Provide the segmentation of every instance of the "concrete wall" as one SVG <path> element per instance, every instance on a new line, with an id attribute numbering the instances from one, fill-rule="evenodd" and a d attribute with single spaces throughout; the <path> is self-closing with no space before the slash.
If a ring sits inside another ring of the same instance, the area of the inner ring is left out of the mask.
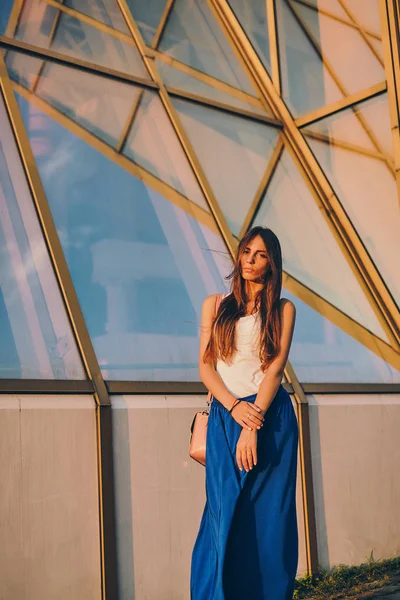
<path id="1" fill-rule="evenodd" d="M 204 468 L 191 459 L 188 455 L 190 425 L 195 412 L 205 407 L 205 396 L 121 396 L 113 398 L 113 410 L 118 533 L 120 600 L 189 600 L 189 583 L 191 554 L 205 502 Z M 305 572 L 304 525 L 300 481 L 300 469 L 298 468 L 297 500 L 300 543 L 299 576 Z"/>
<path id="2" fill-rule="evenodd" d="M 340 563 L 359 564 L 366 561 L 372 550 L 375 559 L 392 557 L 400 553 L 400 395 L 386 394 L 382 395 L 319 395 L 309 396 L 312 442 L 312 453 L 314 480 L 314 490 L 316 501 L 319 559 L 322 566 L 330 567 Z"/>
<path id="3" fill-rule="evenodd" d="M 0 472 L 3 478 L 0 500 L 0 600 L 45 600 L 49 599 L 100 600 L 100 560 L 95 413 L 93 400 L 86 396 L 12 396 L 0 396 Z M 117 396 L 113 398 L 113 422 L 120 600 L 189 600 L 190 559 L 205 502 L 204 469 L 188 457 L 189 428 L 194 412 L 204 406 L 205 396 L 157 396 Z M 376 559 L 400 555 L 400 444 L 400 395 L 309 395 L 319 560 L 321 566 L 328 568 L 340 563 L 360 564 L 373 552 Z M 297 508 L 300 543 L 298 576 L 305 574 L 306 566 L 300 472 L 298 467 Z"/>
<path id="4" fill-rule="evenodd" d="M 11 396 L 0 396 L 0 464 L 1 482 L 0 507 L 0 600 L 100 600 L 100 562 L 95 413 L 93 400 L 87 396 Z"/>

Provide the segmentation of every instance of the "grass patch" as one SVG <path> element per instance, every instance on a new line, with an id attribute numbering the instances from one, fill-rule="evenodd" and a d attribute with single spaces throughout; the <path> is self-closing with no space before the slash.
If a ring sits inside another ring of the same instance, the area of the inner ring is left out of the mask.
<path id="1" fill-rule="evenodd" d="M 393 578 L 400 575 L 400 556 L 396 558 L 375 560 L 372 551 L 366 562 L 358 566 L 348 566 L 341 563 L 330 570 L 322 569 L 316 574 L 296 579 L 293 600 L 303 599 L 322 600 L 338 600 L 344 598 L 352 600 L 359 594 L 381 588 L 391 582 Z"/>

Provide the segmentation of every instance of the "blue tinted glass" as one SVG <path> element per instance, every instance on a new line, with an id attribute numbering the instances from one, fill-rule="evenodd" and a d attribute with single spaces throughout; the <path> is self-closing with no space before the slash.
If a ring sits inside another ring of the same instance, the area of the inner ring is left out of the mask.
<path id="1" fill-rule="evenodd" d="M 178 207 L 41 112 L 22 98 L 18 97 L 24 120 L 27 127 L 45 189 L 86 321 L 104 376 L 110 379 L 155 380 L 198 380 L 198 345 L 202 302 L 208 294 L 226 290 L 223 277 L 230 265 L 225 249 L 208 213 L 197 210 L 197 220 L 193 216 L 191 203 Z M 36 119 L 36 127 L 30 126 Z"/>
<path id="2" fill-rule="evenodd" d="M 388 364 L 380 355 L 378 346 L 375 353 L 370 350 L 331 322 L 322 315 L 285 289 L 281 296 L 291 299 L 296 307 L 296 323 L 289 358 L 299 380 L 305 383 L 400 383 L 400 371 Z"/>
<path id="3" fill-rule="evenodd" d="M 85 375 L 52 269 L 36 214 L 3 103 L 0 96 L 0 267 L 0 378 L 64 379 L 83 379 Z"/>
<path id="4" fill-rule="evenodd" d="M 197 104 L 174 98 L 173 101 L 183 125 L 198 157 L 231 230 L 234 234 L 238 235 L 263 177 L 277 141 L 279 130 L 274 127 L 209 108 Z"/>
<path id="5" fill-rule="evenodd" d="M 136 22 L 147 45 L 151 46 L 166 4 L 166 0 L 146 0 L 146 3 L 142 0 L 127 0 L 127 4 Z"/>
<path id="6" fill-rule="evenodd" d="M 343 95 L 319 56 L 313 45 L 296 18 L 292 4 L 279 1 L 276 5 L 278 21 L 278 33 L 282 87 L 282 95 L 294 115 L 301 115 L 312 111 L 341 99 Z M 312 17 L 318 27 L 318 14 L 316 10 Z"/>
<path id="7" fill-rule="evenodd" d="M 317 202 L 296 166 L 288 151 L 284 150 L 266 191 L 255 220 L 255 224 L 267 226 L 273 229 L 281 241 L 283 257 L 283 267 L 286 272 L 381 338 L 388 341 L 384 330 L 352 270 L 319 207 Z"/>
<path id="8" fill-rule="evenodd" d="M 199 71 L 203 72 L 232 86 L 254 95 L 255 91 L 245 71 L 239 61 L 228 39 L 225 35 L 206 0 L 194 0 L 190 2 L 183 0 L 175 0 L 171 13 L 159 45 L 159 50 Z"/>
<path id="9" fill-rule="evenodd" d="M 10 16 L 12 7 L 14 3 L 14 0 L 2 0 L 0 7 L 0 34 L 3 35 L 6 31 Z"/>
<path id="10" fill-rule="evenodd" d="M 149 75 L 132 37 L 114 35 L 65 12 L 59 11 L 52 5 L 47 4 L 44 0 L 24 0 L 15 35 L 17 39 L 45 49 L 49 49 L 77 59 L 83 60 L 115 70 L 128 73 L 139 77 L 149 79 Z"/>
<path id="11" fill-rule="evenodd" d="M 400 272 L 399 267 L 400 245 L 400 217 L 398 191 L 392 158 L 391 135 L 387 98 L 385 94 L 328 117 L 306 127 L 303 131 L 313 152 L 324 170 L 347 213 L 395 299 L 400 302 Z"/>
<path id="12" fill-rule="evenodd" d="M 64 5 L 70 7 L 104 23 L 109 26 L 119 30 L 125 33 L 129 33 L 129 29 L 120 10 L 116 0 L 64 0 Z"/>
<path id="13" fill-rule="evenodd" d="M 270 60 L 270 52 L 268 32 L 267 7 L 267 0 L 248 0 L 244 3 L 243 0 L 229 0 L 229 3 L 234 11 L 241 25 L 267 70 L 270 70 L 271 65 Z"/>

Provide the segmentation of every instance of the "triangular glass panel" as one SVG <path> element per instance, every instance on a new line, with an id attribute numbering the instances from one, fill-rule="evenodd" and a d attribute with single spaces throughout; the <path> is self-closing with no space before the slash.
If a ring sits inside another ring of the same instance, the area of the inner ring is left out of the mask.
<path id="1" fill-rule="evenodd" d="M 94 347 L 104 377 L 112 380 L 198 381 L 198 350 L 202 303 L 207 294 L 227 291 L 224 278 L 231 268 L 231 262 L 215 224 L 207 227 L 193 216 L 193 203 L 188 201 L 180 207 L 152 189 L 17 94 L 22 116 L 33 148 L 45 190 Z M 36 145 L 37 135 L 46 140 L 45 149 Z M 34 125 L 41 122 L 40 132 Z"/>
<path id="2" fill-rule="evenodd" d="M 379 1 L 375 0 L 346 0 L 346 7 L 350 10 L 358 25 L 379 36 L 381 36 L 381 31 L 379 9 Z"/>
<path id="3" fill-rule="evenodd" d="M 320 209 L 287 151 L 285 150 L 282 155 L 271 180 L 255 220 L 256 225 L 268 226 L 279 236 L 283 249 L 283 267 L 286 272 L 381 338 L 387 341 L 387 337 L 340 248 Z"/>
<path id="4" fill-rule="evenodd" d="M 271 72 L 270 48 L 269 43 L 268 30 L 267 5 L 266 0 L 257 0 L 250 2 L 243 2 L 243 0 L 229 0 L 229 3 L 233 10 L 243 29 L 248 37 L 259 57 L 268 71 Z"/>
<path id="5" fill-rule="evenodd" d="M 208 207 L 179 141 L 157 93 L 145 90 L 141 96 L 124 150 L 124 154 L 187 197 L 208 211 Z"/>
<path id="6" fill-rule="evenodd" d="M 121 12 L 116 0 L 56 0 L 66 6 L 89 16 L 115 29 L 123 32 L 129 34 L 129 29 Z"/>
<path id="7" fill-rule="evenodd" d="M 341 112 L 341 117 L 338 118 L 337 113 L 327 118 L 315 122 L 302 128 L 302 132 L 307 135 L 328 143 L 334 139 L 344 144 L 373 152 L 376 149 L 369 135 L 367 130 L 357 118 L 356 119 L 352 108 Z"/>
<path id="8" fill-rule="evenodd" d="M 320 122 L 318 126 L 329 130 L 330 144 L 317 140 L 313 134 L 313 124 L 306 129 L 311 132 L 311 137 L 306 133 L 306 138 L 344 208 L 394 297 L 400 302 L 400 280 L 399 271 L 400 241 L 400 218 L 397 189 L 393 166 L 385 160 L 385 155 L 363 151 L 363 147 L 358 150 L 346 148 L 341 142 L 341 138 L 337 131 L 342 135 L 345 128 L 339 124 L 342 120 L 346 120 L 346 129 L 357 129 L 358 121 L 351 108 L 324 120 L 326 124 Z M 386 95 L 372 99 L 355 107 L 366 119 L 370 133 L 384 147 L 390 144 L 390 128 Z M 374 125 L 369 128 L 369 122 Z"/>
<path id="9" fill-rule="evenodd" d="M 34 84 L 36 94 L 48 102 L 58 110 L 90 131 L 110 145 L 116 146 L 129 118 L 133 105 L 137 100 L 142 88 L 95 75 L 48 61 L 43 66 L 43 62 L 25 55 L 13 52 L 8 52 L 6 62 L 11 78 L 29 88 Z M 42 69 L 38 77 L 38 63 Z"/>
<path id="10" fill-rule="evenodd" d="M 267 167 L 276 143 L 279 130 L 271 126 L 202 106 L 198 104 L 173 98 L 173 102 L 213 191 L 230 228 L 234 234 L 238 235 Z"/>
<path id="11" fill-rule="evenodd" d="M 159 50 L 199 71 L 211 76 L 254 96 L 255 91 L 244 69 L 238 59 L 229 40 L 220 27 L 209 5 L 206 0 L 175 0 L 170 16 L 160 42 Z"/>
<path id="12" fill-rule="evenodd" d="M 12 9 L 14 4 L 14 0 L 2 0 L 0 11 L 0 34 L 5 35 L 9 21 Z"/>
<path id="13" fill-rule="evenodd" d="M 384 80 L 385 76 L 384 66 L 378 60 L 358 30 L 322 13 L 317 13 L 305 5 L 299 4 L 296 8 L 297 15 L 305 25 L 331 65 L 336 76 L 346 90 L 349 95 L 368 88 Z"/>
<path id="14" fill-rule="evenodd" d="M 353 110 L 360 114 L 367 124 L 366 128 L 377 142 L 383 152 L 392 158 L 394 153 L 393 146 L 393 139 L 392 135 L 389 110 L 387 93 L 353 106 Z M 344 118 L 343 112 L 341 117 Z"/>
<path id="15" fill-rule="evenodd" d="M 129 42 L 121 39 L 117 31 L 114 36 L 105 32 L 99 27 L 92 26 L 49 5 L 43 0 L 26 0 L 23 6 L 15 37 L 17 39 L 41 48 L 52 50 L 70 57 L 82 60 L 114 70 L 122 72 L 145 79 L 151 79 L 133 39 Z"/>
<path id="16" fill-rule="evenodd" d="M 86 378 L 77 347 L 61 297 L 29 189 L 3 101 L 0 96 L 0 120 L 1 124 L 0 151 L 0 340 L 0 378 L 21 379 L 44 379 L 81 380 Z"/>
<path id="17" fill-rule="evenodd" d="M 283 289 L 282 296 L 291 300 L 296 305 L 296 320 L 290 354 L 290 361 L 295 371 L 297 377 L 301 383 L 400 383 L 400 371 L 384 360 L 376 343 L 374 352 L 321 314 L 311 306 L 292 294 L 287 289 Z M 373 338 L 370 345 L 374 345 Z"/>
<path id="18" fill-rule="evenodd" d="M 337 0 L 308 0 L 308 4 L 312 5 L 316 10 L 325 11 L 340 18 L 346 20 L 350 20 L 347 14 L 343 8 Z M 302 1 L 294 0 L 294 4 L 297 6 Z"/>
<path id="19" fill-rule="evenodd" d="M 188 73 L 158 59 L 156 59 L 155 64 L 164 82 L 167 87 L 188 92 L 197 96 L 216 101 L 231 107 L 237 108 L 260 115 L 272 114 L 264 108 L 260 101 L 254 97 L 247 96 L 247 101 L 244 93 L 240 98 L 236 89 L 230 88 L 231 93 L 228 91 L 230 86 L 226 86 L 226 91 L 222 90 L 218 84 L 215 86 L 199 78 L 192 76 Z"/>
<path id="20" fill-rule="evenodd" d="M 28 89 L 33 89 L 43 68 L 43 60 L 34 57 L 24 53 L 21 53 L 8 50 L 5 56 L 5 60 L 9 75 L 14 81 L 22 85 Z"/>
<path id="21" fill-rule="evenodd" d="M 138 86 L 122 83 L 51 62 L 42 65 L 42 61 L 19 53 L 8 52 L 6 60 L 11 78 L 28 88 L 35 84 L 35 94 L 50 104 L 59 111 L 113 147 L 123 147 L 125 155 L 207 211 L 210 211 L 164 108 L 156 93 L 144 90 Z M 37 79 L 38 67 L 42 69 Z"/>
<path id="22" fill-rule="evenodd" d="M 146 0 L 146 3 L 142 0 L 127 0 L 127 4 L 139 28 L 145 42 L 148 46 L 152 45 L 154 37 L 166 6 L 166 0 Z"/>
<path id="23" fill-rule="evenodd" d="M 306 34 L 300 26 L 293 12 L 292 5 L 289 6 L 285 1 L 276 3 L 278 27 L 278 34 L 281 70 L 282 92 L 284 99 L 295 116 L 300 116 L 309 113 L 343 98 L 342 93 L 330 75 Z M 318 20 L 318 13 L 314 11 L 314 19 Z"/>

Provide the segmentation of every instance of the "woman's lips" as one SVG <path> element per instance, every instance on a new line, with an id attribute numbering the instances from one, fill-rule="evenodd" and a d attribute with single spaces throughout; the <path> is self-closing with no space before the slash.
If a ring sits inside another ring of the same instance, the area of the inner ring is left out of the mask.
<path id="1" fill-rule="evenodd" d="M 249 268 L 245 268 L 247 267 L 243 268 L 243 271 L 253 272 L 253 269 Z"/>

